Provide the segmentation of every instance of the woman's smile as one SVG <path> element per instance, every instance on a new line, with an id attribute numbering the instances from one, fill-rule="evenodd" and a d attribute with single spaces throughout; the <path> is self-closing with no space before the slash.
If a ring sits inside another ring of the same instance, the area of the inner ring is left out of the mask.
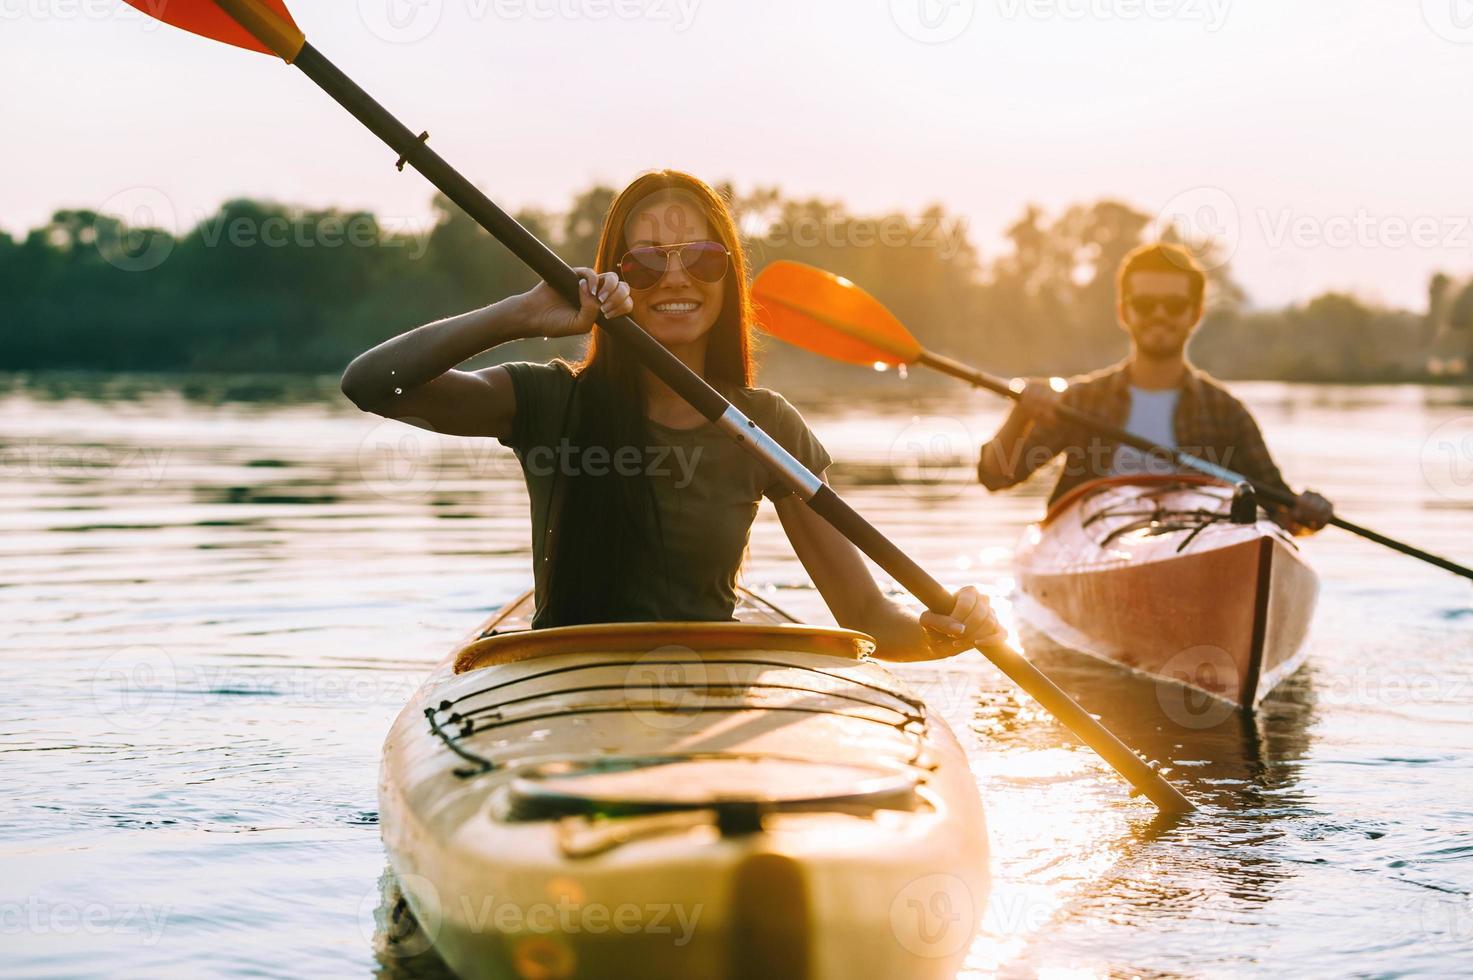
<path id="1" fill-rule="evenodd" d="M 667 317 L 683 317 L 698 312 L 704 304 L 700 299 L 676 299 L 659 301 L 651 304 L 651 309 L 654 313 Z"/>

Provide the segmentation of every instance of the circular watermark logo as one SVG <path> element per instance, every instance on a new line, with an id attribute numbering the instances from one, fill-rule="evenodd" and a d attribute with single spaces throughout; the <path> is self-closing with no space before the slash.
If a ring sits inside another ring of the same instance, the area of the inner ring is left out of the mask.
<path id="1" fill-rule="evenodd" d="M 424 39 L 438 27 L 443 13 L 443 0 L 358 0 L 359 17 L 366 28 L 376 37 L 388 43 L 401 44 L 414 43 Z"/>
<path id="2" fill-rule="evenodd" d="M 415 957 L 428 951 L 438 936 L 443 922 L 443 912 L 438 889 L 426 878 L 416 875 L 397 876 L 390 872 L 386 872 L 377 885 L 364 894 L 357 911 L 359 928 L 364 937 L 383 956 L 398 958 Z M 405 895 L 405 885 L 412 891 L 418 903 L 418 912 L 411 908 Z"/>
<path id="3" fill-rule="evenodd" d="M 156 187 L 138 186 L 123 190 L 111 196 L 97 208 L 93 231 L 95 245 L 103 259 L 112 266 L 126 272 L 146 272 L 161 266 L 173 251 L 178 231 L 176 210 L 170 198 Z"/>
<path id="4" fill-rule="evenodd" d="M 708 700 L 709 677 L 705 663 L 690 647 L 671 645 L 658 648 L 643 655 L 625 673 L 624 691 L 627 704 L 632 712 L 643 724 L 658 731 L 679 731 L 692 725 L 699 717 L 699 710 Z"/>
<path id="5" fill-rule="evenodd" d="M 892 933 L 903 948 L 915 955 L 927 958 L 951 957 L 965 949 L 975 933 L 978 911 L 972 891 L 964 880 L 954 875 L 938 873 L 914 879 L 898 892 L 890 907 L 890 922 Z"/>
<path id="6" fill-rule="evenodd" d="M 1158 704 L 1169 719 L 1183 728 L 1202 729 L 1214 727 L 1233 715 L 1235 708 L 1223 697 L 1236 689 L 1238 674 L 1235 663 L 1227 651 L 1217 646 L 1202 645 L 1188 648 L 1174 655 L 1164 664 L 1159 673 L 1170 681 L 1155 684 Z M 1222 696 L 1212 696 L 1208 691 L 1219 692 Z"/>
<path id="7" fill-rule="evenodd" d="M 1461 416 L 1445 421 L 1438 425 L 1423 443 L 1419 461 L 1424 480 L 1435 493 L 1447 499 L 1464 503 L 1473 502 L 1473 416 Z"/>
<path id="8" fill-rule="evenodd" d="M 1473 0 L 1422 0 L 1421 7 L 1423 20 L 1437 36 L 1447 41 L 1458 44 L 1473 44 Z"/>
<path id="9" fill-rule="evenodd" d="M 1423 900 L 1420 909 L 1420 922 L 1423 932 L 1434 949 L 1445 951 L 1473 949 L 1473 896 L 1463 895 L 1444 895 Z"/>
<path id="10" fill-rule="evenodd" d="M 907 36 L 921 43 L 938 44 L 953 40 L 965 32 L 973 21 L 976 11 L 976 0 L 890 0 L 889 4 L 892 21 Z"/>
<path id="11" fill-rule="evenodd" d="M 691 192 L 681 189 L 677 189 L 654 196 L 648 205 L 636 208 L 625 217 L 622 227 L 625 242 L 658 242 L 673 243 L 692 242 L 712 237 L 714 231 L 708 226 L 702 206 Z M 579 230 L 596 236 L 598 228 L 594 223 Z M 669 260 L 667 255 L 664 260 L 668 268 Z"/>
<path id="12" fill-rule="evenodd" d="M 1162 206 L 1147 232 L 1147 239 L 1175 240 L 1188 250 L 1204 268 L 1210 271 L 1226 265 L 1237 251 L 1241 241 L 1241 213 L 1233 197 L 1220 187 L 1202 186 L 1183 191 L 1175 195 Z"/>
<path id="13" fill-rule="evenodd" d="M 402 501 L 416 499 L 433 490 L 438 483 L 443 467 L 442 437 L 434 431 L 412 426 L 401 420 L 385 419 L 374 426 L 361 441 L 357 453 L 357 465 L 360 479 L 372 492 L 384 498 Z"/>
<path id="14" fill-rule="evenodd" d="M 109 655 L 98 665 L 92 680 L 93 703 L 99 714 L 122 731 L 138 732 L 155 727 L 173 711 L 177 695 L 178 673 L 173 659 L 160 647 L 148 645 L 136 645 L 122 648 Z"/>
<path id="15" fill-rule="evenodd" d="M 959 419 L 947 416 L 917 416 L 893 440 L 889 450 L 888 461 L 894 481 L 911 493 L 933 496 L 940 487 L 949 495 L 954 496 L 971 485 L 971 480 L 946 482 L 957 468 L 965 469 L 975 464 L 978 448 L 971 432 Z"/>

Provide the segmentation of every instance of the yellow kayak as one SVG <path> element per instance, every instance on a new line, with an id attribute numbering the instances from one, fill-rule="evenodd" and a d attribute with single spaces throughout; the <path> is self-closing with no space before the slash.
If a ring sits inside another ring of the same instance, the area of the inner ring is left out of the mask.
<path id="1" fill-rule="evenodd" d="M 778 610 L 746 593 L 734 623 L 611 624 L 530 631 L 528 596 L 488 621 L 438 666 L 396 721 L 385 744 L 380 783 L 381 828 L 393 873 L 423 944 L 431 944 L 458 976 L 493 978 L 763 978 L 951 977 L 961 965 L 986 903 L 988 885 L 986 833 L 978 791 L 955 735 L 902 682 L 867 657 L 874 643 L 861 633 L 798 625 Z"/>

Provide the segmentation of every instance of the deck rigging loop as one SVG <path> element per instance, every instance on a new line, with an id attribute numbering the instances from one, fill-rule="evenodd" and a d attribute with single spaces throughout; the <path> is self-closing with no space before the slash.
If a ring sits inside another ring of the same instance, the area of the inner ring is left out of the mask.
<path id="1" fill-rule="evenodd" d="M 1206 528 L 1223 523 L 1250 524 L 1258 519 L 1259 511 L 1255 495 L 1250 491 L 1245 495 L 1240 487 L 1236 488 L 1229 511 L 1202 508 L 1188 509 L 1168 509 L 1161 501 L 1161 497 L 1202 489 L 1193 483 L 1164 483 L 1115 506 L 1102 507 L 1080 521 L 1084 528 L 1105 520 L 1120 519 L 1126 522 L 1114 527 L 1098 541 L 1102 547 L 1108 546 L 1122 536 L 1140 532 L 1152 537 L 1181 532 L 1187 532 L 1175 550 L 1182 553 Z M 1090 499 L 1108 491 L 1110 487 L 1101 487 L 1083 499 L 1081 507 Z M 1202 495 L 1220 504 L 1221 497 L 1203 491 Z M 1137 509 L 1143 503 L 1149 504 L 1149 510 Z"/>
<path id="2" fill-rule="evenodd" d="M 507 768 L 511 763 L 497 763 L 466 746 L 470 737 L 501 728 L 570 717 L 621 713 L 644 710 L 694 715 L 721 713 L 763 712 L 828 716 L 891 728 L 905 736 L 912 746 L 904 766 L 926 768 L 923 750 L 930 724 L 926 703 L 902 691 L 819 668 L 772 659 L 747 657 L 724 659 L 708 664 L 808 673 L 832 682 L 831 689 L 773 680 L 663 682 L 659 689 L 676 694 L 669 703 L 631 704 L 628 695 L 644 691 L 639 685 L 579 683 L 515 697 L 505 697 L 505 689 L 526 681 L 592 670 L 629 667 L 641 662 L 620 660 L 568 665 L 485 686 L 452 699 L 443 699 L 424 710 L 430 733 L 471 766 L 455 769 L 455 775 L 464 779 Z M 503 691 L 502 699 L 479 705 L 470 700 Z M 587 698 L 579 703 L 556 703 L 569 696 Z M 673 657 L 668 663 L 687 664 L 696 661 Z"/>

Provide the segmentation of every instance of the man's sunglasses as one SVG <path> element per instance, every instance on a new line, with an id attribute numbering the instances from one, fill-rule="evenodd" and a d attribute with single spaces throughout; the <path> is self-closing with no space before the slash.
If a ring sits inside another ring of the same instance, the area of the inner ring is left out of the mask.
<path id="1" fill-rule="evenodd" d="M 669 267 L 669 255 L 675 254 L 684 270 L 691 278 L 704 283 L 719 283 L 726 275 L 729 262 L 729 251 L 723 244 L 713 241 L 698 241 L 678 244 L 639 247 L 628 250 L 619 262 L 619 276 L 633 289 L 645 290 L 653 287 L 663 278 Z"/>
<path id="2" fill-rule="evenodd" d="M 1141 294 L 1129 297 L 1127 304 L 1138 317 L 1144 318 L 1153 314 L 1158 307 L 1163 308 L 1168 317 L 1177 318 L 1193 307 L 1193 300 L 1179 296 L 1157 296 Z"/>

